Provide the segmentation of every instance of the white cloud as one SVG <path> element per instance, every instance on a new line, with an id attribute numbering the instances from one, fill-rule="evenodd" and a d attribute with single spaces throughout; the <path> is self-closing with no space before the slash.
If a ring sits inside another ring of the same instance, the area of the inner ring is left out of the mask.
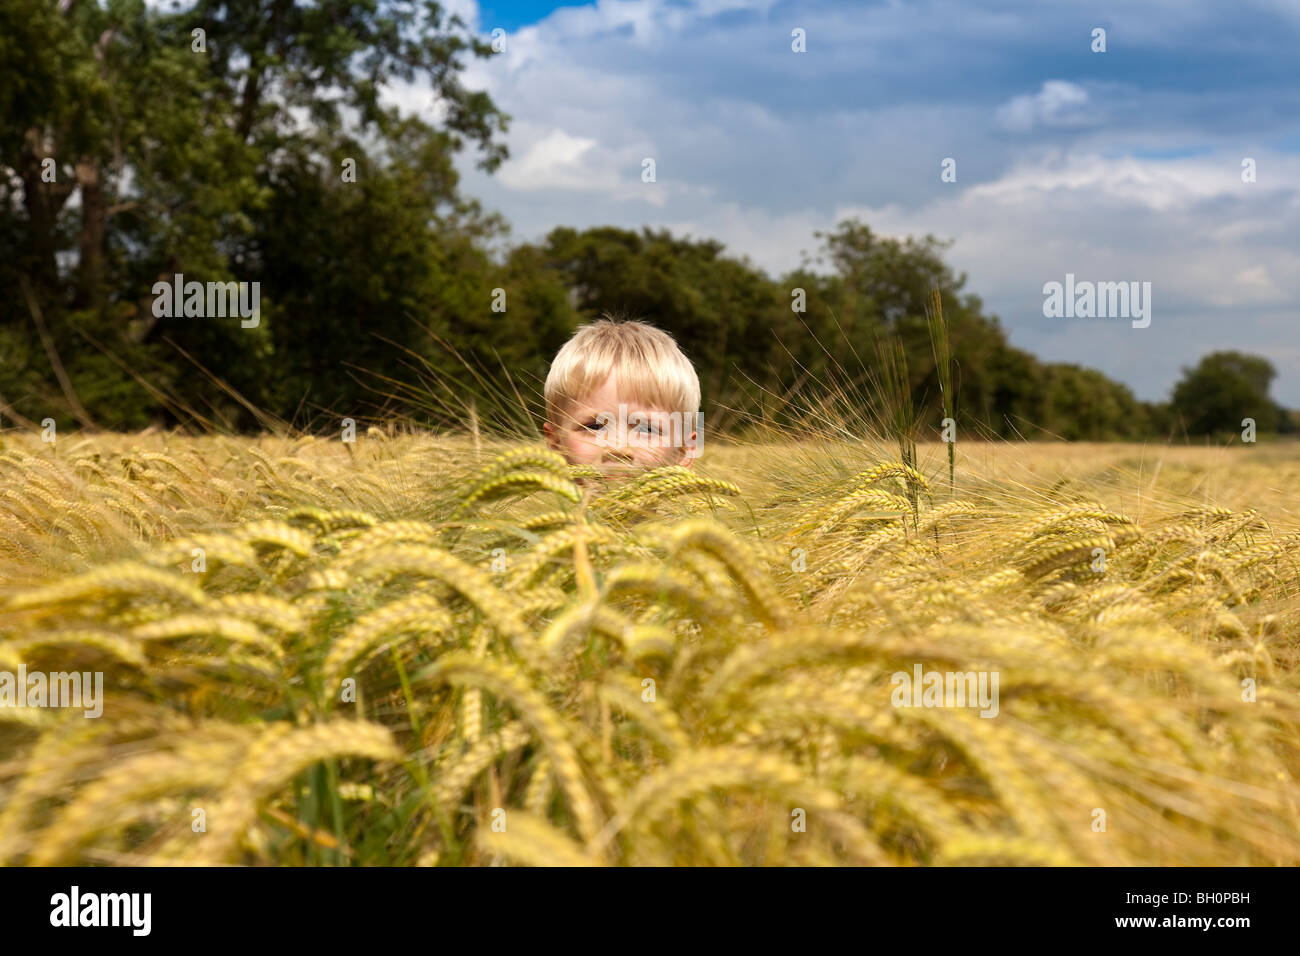
<path id="1" fill-rule="evenodd" d="M 1004 128 L 1014 131 L 1028 131 L 1039 125 L 1054 126 L 1081 125 L 1092 121 L 1083 109 L 1089 102 L 1089 94 L 1082 86 L 1063 80 L 1047 80 L 1037 94 L 1016 96 L 998 108 L 996 118 Z"/>
<path id="2" fill-rule="evenodd" d="M 480 10 L 478 0 L 440 0 L 440 5 L 448 19 L 457 14 L 470 30 L 476 31 L 480 29 Z"/>
<path id="3" fill-rule="evenodd" d="M 1108 157 L 1087 153 L 1067 154 L 1056 149 L 1017 164 L 998 179 L 972 187 L 972 194 L 994 200 L 1020 201 L 1038 194 L 1066 190 L 1095 196 L 1104 201 L 1118 201 L 1160 212 L 1184 209 L 1199 201 L 1215 198 L 1240 199 L 1260 198 L 1255 189 L 1265 186 L 1241 183 L 1237 158 L 1232 156 L 1200 157 L 1161 160 L 1135 157 Z"/>
<path id="4" fill-rule="evenodd" d="M 673 234 L 698 240 L 715 239 L 724 243 L 727 255 L 738 258 L 746 254 L 756 266 L 775 278 L 796 265 L 800 251 L 814 252 L 813 231 L 827 228 L 825 217 L 811 208 L 783 214 L 772 213 L 760 207 L 729 202 L 708 204 L 703 215 L 664 219 L 655 223 L 656 228 L 669 228 Z"/>
<path id="5" fill-rule="evenodd" d="M 544 132 L 530 123 L 523 132 L 527 144 L 518 157 L 503 165 L 496 178 L 501 185 L 516 192 L 539 193 L 549 198 L 569 202 L 574 199 L 572 193 L 587 194 L 621 203 L 634 202 L 662 209 L 675 196 L 707 196 L 712 190 L 687 183 L 661 180 L 656 160 L 656 181 L 642 181 L 643 160 L 659 155 L 653 146 L 633 141 L 615 146 L 604 145 L 592 137 L 575 136 L 558 127 Z M 646 215 L 649 210 L 633 210 L 632 215 Z"/>
<path id="6" fill-rule="evenodd" d="M 1220 305 L 1231 306 L 1247 303 L 1280 303 L 1283 299 L 1283 293 L 1266 265 L 1261 264 L 1242 269 L 1233 276 L 1233 285 L 1226 288 L 1223 294 L 1216 296 L 1211 300 Z"/>
<path id="7" fill-rule="evenodd" d="M 575 188 L 580 189 L 600 185 L 590 178 L 592 172 L 583 168 L 582 159 L 596 144 L 596 139 L 570 136 L 561 129 L 554 129 L 531 145 L 522 157 L 508 164 L 500 174 L 501 181 L 514 189 Z"/>

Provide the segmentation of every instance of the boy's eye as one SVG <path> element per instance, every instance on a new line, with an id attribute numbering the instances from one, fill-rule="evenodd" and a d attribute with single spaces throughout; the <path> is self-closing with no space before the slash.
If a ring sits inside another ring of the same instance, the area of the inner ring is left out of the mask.
<path id="1" fill-rule="evenodd" d="M 631 426 L 628 430 L 632 433 L 653 434 L 659 434 L 659 428 L 655 423 L 640 421 Z M 611 423 L 607 423 L 594 419 L 579 424 L 579 428 L 591 431 L 604 431 Z"/>

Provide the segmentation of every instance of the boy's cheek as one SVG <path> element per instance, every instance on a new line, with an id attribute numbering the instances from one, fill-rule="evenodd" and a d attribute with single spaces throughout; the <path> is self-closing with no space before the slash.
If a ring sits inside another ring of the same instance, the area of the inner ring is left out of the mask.
<path id="1" fill-rule="evenodd" d="M 589 464 L 595 461 L 600 457 L 602 450 L 591 438 L 574 433 L 570 433 L 565 442 L 565 453 L 575 464 Z"/>
<path id="2" fill-rule="evenodd" d="M 677 447 L 648 447 L 643 443 L 629 442 L 621 448 L 614 442 L 590 433 L 573 431 L 561 433 L 558 449 L 571 464 L 599 465 L 605 458 L 606 453 L 612 449 L 627 456 L 635 467 L 652 468 L 679 463 L 682 456 L 682 449 Z"/>

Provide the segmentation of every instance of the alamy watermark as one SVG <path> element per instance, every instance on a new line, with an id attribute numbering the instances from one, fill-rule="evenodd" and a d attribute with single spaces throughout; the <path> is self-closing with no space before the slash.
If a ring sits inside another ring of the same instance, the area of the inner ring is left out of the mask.
<path id="1" fill-rule="evenodd" d="M 1043 316 L 1050 318 L 1132 318 L 1132 328 L 1147 328 L 1151 321 L 1151 281 L 1109 282 L 1075 281 L 1074 273 L 1066 273 L 1065 282 L 1048 281 L 1042 289 L 1044 295 Z"/>
<path id="2" fill-rule="evenodd" d="M 911 675 L 903 671 L 894 672 L 890 680 L 894 687 L 891 698 L 894 707 L 980 707 L 980 717 L 991 718 L 997 716 L 999 709 L 999 671 L 942 672 L 938 671 L 923 672 L 921 664 L 916 663 Z"/>
<path id="3" fill-rule="evenodd" d="M 72 885 L 69 893 L 56 893 L 51 898 L 50 925 L 56 927 L 131 927 L 134 936 L 149 936 L 151 931 L 151 892 L 113 893 L 82 893 L 78 885 Z"/>
<path id="4" fill-rule="evenodd" d="M 86 718 L 99 718 L 103 712 L 103 672 L 53 672 L 27 671 L 26 666 L 20 663 L 17 673 L 0 670 L 0 707 L 83 708 Z"/>
<path id="5" fill-rule="evenodd" d="M 187 317 L 212 318 L 239 317 L 243 328 L 256 328 L 260 322 L 260 282 L 209 282 L 205 284 L 197 281 L 185 282 L 183 274 L 175 274 L 173 282 L 159 281 L 151 288 L 155 297 L 152 308 L 154 316 L 160 318 Z"/>

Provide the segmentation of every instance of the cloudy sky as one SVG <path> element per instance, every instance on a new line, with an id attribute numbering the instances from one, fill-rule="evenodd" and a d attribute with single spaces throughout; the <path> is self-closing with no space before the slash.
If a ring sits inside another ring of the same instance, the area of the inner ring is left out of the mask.
<path id="1" fill-rule="evenodd" d="M 887 235 L 930 234 L 955 240 L 948 259 L 1010 331 L 1011 342 L 1048 360 L 1080 362 L 1127 382 L 1142 399 L 1164 398 L 1183 367 L 1211 350 L 1232 348 L 1267 355 L 1279 371 L 1273 395 L 1292 408 L 1300 404 L 1300 0 L 1127 0 L 1112 3 L 1029 0 L 778 2 L 771 0 L 605 0 L 571 7 L 525 0 L 454 0 L 446 4 L 486 39 L 496 27 L 505 32 L 505 50 L 489 60 L 467 61 L 466 85 L 487 91 L 513 119 L 507 138 L 512 157 L 493 176 L 476 171 L 472 152 L 460 157 L 464 190 L 511 221 L 514 241 L 537 240 L 555 226 L 668 227 L 674 234 L 715 238 L 777 277 L 818 245 L 813 235 L 852 215 Z M 1078 280 L 1151 282 L 1151 324 L 1139 329 L 1126 320 L 1045 318 L 1043 286 L 1069 273 Z M 427 95 L 401 89 L 398 100 L 434 119 Z M 642 158 L 656 160 L 657 183 L 641 182 Z M 941 163 L 955 159 L 956 182 L 941 182 Z M 806 53 L 791 51 L 794 29 L 805 31 Z M 1092 52 L 1096 28 L 1105 29 L 1105 52 Z M 1255 182 L 1242 182 L 1245 158 L 1254 159 Z"/>

